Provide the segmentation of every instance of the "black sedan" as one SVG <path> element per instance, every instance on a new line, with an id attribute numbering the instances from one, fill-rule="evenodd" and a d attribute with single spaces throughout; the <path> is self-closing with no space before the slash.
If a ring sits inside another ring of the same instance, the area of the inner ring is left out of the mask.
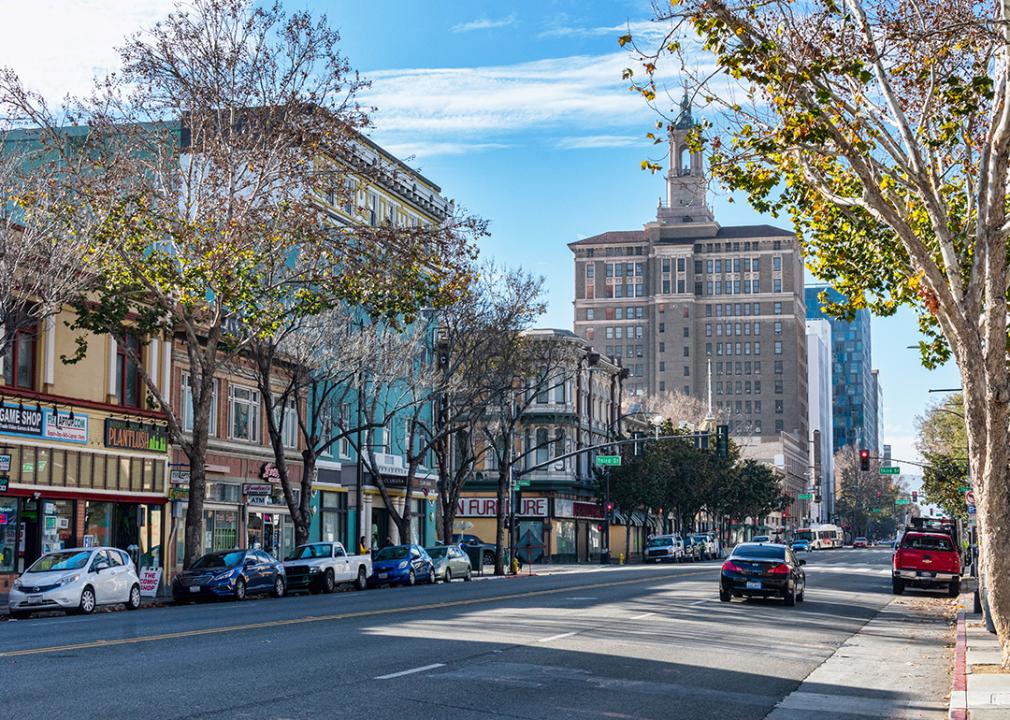
<path id="1" fill-rule="evenodd" d="M 236 549 L 229 551 L 215 552 L 202 556 L 188 569 L 177 575 L 172 584 L 173 599 L 179 604 L 201 599 L 231 598 L 242 600 L 252 594 L 271 594 L 275 597 L 281 597 L 285 594 L 286 582 L 285 571 L 281 564 L 264 551 Z"/>
<path id="2" fill-rule="evenodd" d="M 792 606 L 804 599 L 805 583 L 805 573 L 802 568 L 806 561 L 797 558 L 789 546 L 771 543 L 743 543 L 736 546 L 722 567 L 719 592 L 721 602 L 729 602 L 732 597 L 782 597 L 786 606 Z"/>

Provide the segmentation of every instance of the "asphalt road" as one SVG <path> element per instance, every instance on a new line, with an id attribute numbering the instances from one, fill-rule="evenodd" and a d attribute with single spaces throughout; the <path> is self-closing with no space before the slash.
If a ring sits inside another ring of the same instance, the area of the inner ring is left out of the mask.
<path id="1" fill-rule="evenodd" d="M 357 718 L 380 719 L 591 718 L 762 718 L 891 599 L 888 572 L 889 550 L 841 550 L 808 554 L 806 602 L 789 609 L 777 601 L 717 602 L 718 564 L 609 568 L 558 575 L 224 603 L 0 622 L 0 695 L 5 716 L 22 720 L 58 718 Z"/>

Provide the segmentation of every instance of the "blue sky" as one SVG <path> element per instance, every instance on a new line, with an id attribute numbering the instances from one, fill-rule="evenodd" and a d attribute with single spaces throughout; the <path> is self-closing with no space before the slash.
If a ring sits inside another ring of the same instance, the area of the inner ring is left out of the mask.
<path id="1" fill-rule="evenodd" d="M 664 181 L 639 169 L 640 160 L 662 155 L 643 138 L 656 118 L 620 79 L 621 69 L 630 63 L 615 41 L 629 23 L 636 34 L 651 32 L 649 0 L 545 0 L 519 3 L 314 0 L 286 0 L 286 7 L 326 13 L 343 35 L 344 50 L 353 65 L 374 82 L 365 99 L 376 107 L 374 139 L 406 157 L 468 210 L 491 220 L 492 237 L 483 244 L 484 253 L 508 264 L 522 264 L 545 277 L 550 309 L 542 324 L 571 328 L 572 262 L 565 243 L 609 229 L 636 229 L 653 217 Z M 39 0 L 7 9 L 0 33 L 0 65 L 10 64 L 51 99 L 80 90 L 92 73 L 115 67 L 112 47 L 124 33 L 165 13 L 170 0 Z M 884 386 L 886 438 L 899 458 L 913 459 L 914 418 L 928 403 L 927 389 L 959 386 L 955 368 L 929 372 L 919 366 L 916 352 L 905 348 L 918 340 L 914 318 L 906 311 L 893 318 L 873 319 L 873 356 Z M 717 195 L 713 200 L 718 220 L 724 225 L 774 221 Z M 23 27 L 46 27 L 49 40 L 43 46 Z M 668 75 L 672 93 L 679 96 L 678 78 Z"/>

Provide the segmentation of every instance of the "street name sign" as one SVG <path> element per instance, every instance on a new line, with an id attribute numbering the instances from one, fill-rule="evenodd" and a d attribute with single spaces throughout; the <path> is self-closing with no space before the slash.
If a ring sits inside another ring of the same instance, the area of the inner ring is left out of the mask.
<path id="1" fill-rule="evenodd" d="M 799 493 L 797 497 L 798 497 L 799 500 L 812 500 L 815 494 L 811 493 Z"/>
<path id="2" fill-rule="evenodd" d="M 910 504 L 910 499 L 908 498 L 898 498 L 894 501 L 896 505 L 905 505 Z"/>
<path id="3" fill-rule="evenodd" d="M 896 466 L 891 466 L 889 467 L 879 467 L 879 475 L 901 475 L 900 467 Z"/>
<path id="4" fill-rule="evenodd" d="M 597 466 L 621 466 L 621 456 L 617 455 L 598 455 L 595 460 Z"/>

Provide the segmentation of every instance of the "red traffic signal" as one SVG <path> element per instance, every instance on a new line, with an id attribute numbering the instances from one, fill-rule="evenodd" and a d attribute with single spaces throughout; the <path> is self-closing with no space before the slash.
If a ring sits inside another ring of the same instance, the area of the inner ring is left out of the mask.
<path id="1" fill-rule="evenodd" d="M 912 491 L 911 495 L 912 497 L 912 501 L 917 503 L 918 495 L 917 491 Z"/>
<path id="2" fill-rule="evenodd" d="M 614 503 L 609 501 L 606 505 L 606 509 L 608 513 L 612 512 L 614 508 Z"/>
<path id="3" fill-rule="evenodd" d="M 869 450 L 864 448 L 859 450 L 860 468 L 861 471 L 869 471 L 869 466 L 870 454 Z"/>

